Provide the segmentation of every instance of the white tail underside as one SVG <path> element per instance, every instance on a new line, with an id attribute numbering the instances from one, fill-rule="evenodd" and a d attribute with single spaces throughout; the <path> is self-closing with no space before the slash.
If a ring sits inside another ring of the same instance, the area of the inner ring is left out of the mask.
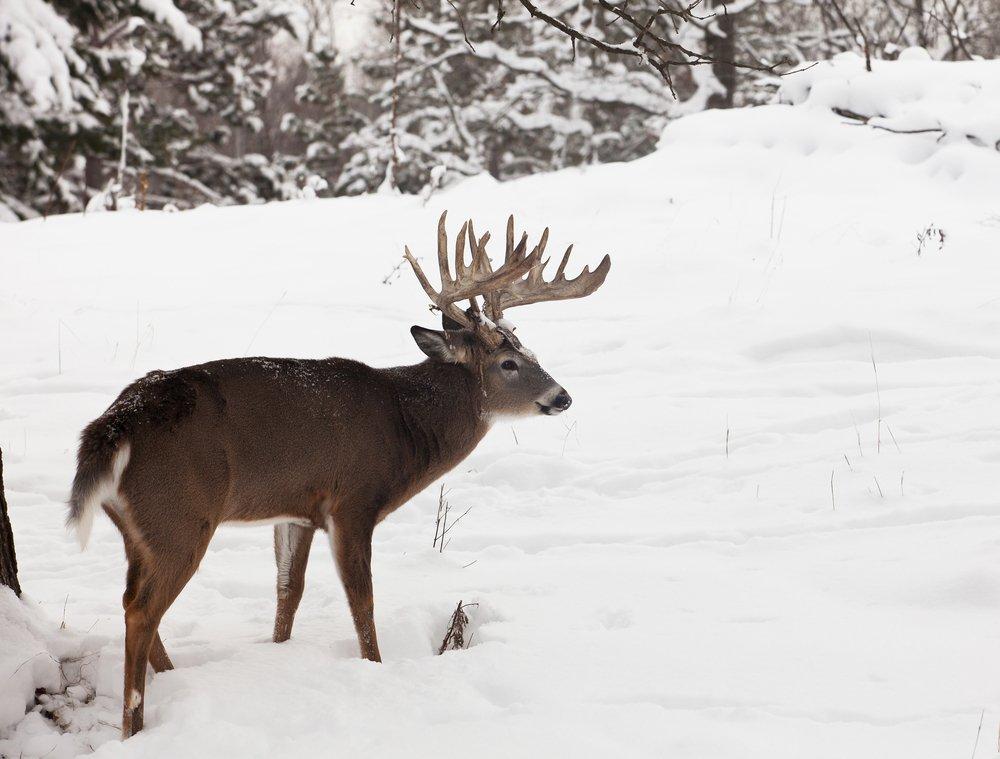
<path id="1" fill-rule="evenodd" d="M 126 441 L 117 450 L 114 456 L 110 473 L 95 487 L 88 494 L 84 502 L 78 519 L 75 524 L 75 530 L 81 549 L 85 549 L 91 533 L 96 512 L 105 502 L 121 511 L 121 499 L 119 491 L 119 487 L 122 475 L 129 462 L 130 456 L 130 445 Z"/>

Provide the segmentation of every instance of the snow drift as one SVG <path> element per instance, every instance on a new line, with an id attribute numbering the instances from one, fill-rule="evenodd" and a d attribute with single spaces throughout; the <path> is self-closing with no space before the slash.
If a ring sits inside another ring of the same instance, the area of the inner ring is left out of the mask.
<path id="1" fill-rule="evenodd" d="M 995 61 L 968 61 L 948 62 L 932 61 L 922 48 L 911 48 L 903 51 L 897 61 L 872 60 L 872 71 L 867 71 L 864 59 L 854 53 L 844 53 L 785 78 L 779 94 L 781 100 L 792 104 L 835 111 L 857 120 L 863 120 L 871 127 L 904 134 L 924 134 L 939 144 L 967 143 L 1000 151 L 1000 68 Z"/>

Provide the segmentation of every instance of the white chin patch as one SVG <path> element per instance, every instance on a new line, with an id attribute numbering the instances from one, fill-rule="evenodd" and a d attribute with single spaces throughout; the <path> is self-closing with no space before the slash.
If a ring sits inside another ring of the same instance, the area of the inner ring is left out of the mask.
<path id="1" fill-rule="evenodd" d="M 517 413 L 508 411 L 494 412 L 489 413 L 484 417 L 487 423 L 491 425 L 500 422 L 510 422 L 534 416 L 538 411 L 537 407 Z"/>

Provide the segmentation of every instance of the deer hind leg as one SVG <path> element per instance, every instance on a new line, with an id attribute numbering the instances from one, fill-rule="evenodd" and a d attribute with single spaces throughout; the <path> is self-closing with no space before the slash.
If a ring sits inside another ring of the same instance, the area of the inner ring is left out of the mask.
<path id="1" fill-rule="evenodd" d="M 129 565 L 126 584 L 126 589 L 123 595 L 123 608 L 127 611 L 137 594 L 142 574 L 142 564 L 140 559 L 129 559 Z M 173 669 L 173 665 L 166 652 L 157 628 L 149 650 L 148 659 L 149 663 L 157 673 Z"/>
<path id="2" fill-rule="evenodd" d="M 128 533 L 121 517 L 113 508 L 105 506 L 104 510 L 119 530 L 123 539 L 128 565 L 126 580 L 126 586 L 122 601 L 123 607 L 126 611 L 129 605 L 135 597 L 138 590 L 142 574 L 142 557 Z M 172 663 L 166 652 L 158 631 L 157 630 L 150 648 L 149 663 L 157 673 L 173 669 Z"/>
<path id="3" fill-rule="evenodd" d="M 331 517 L 328 521 L 328 533 L 334 558 L 343 584 L 358 637 L 360 652 L 363 658 L 377 662 L 381 662 L 374 619 L 374 603 L 371 570 L 371 546 L 373 526 L 356 525 L 349 522 L 335 523 Z"/>
<path id="4" fill-rule="evenodd" d="M 126 632 L 125 645 L 122 735 L 127 739 L 142 729 L 144 720 L 144 693 L 147 661 L 153 662 L 156 655 L 154 648 L 158 635 L 157 629 L 162 617 L 195 572 L 207 548 L 209 535 L 203 531 L 187 541 L 176 535 L 169 547 L 150 551 L 150 556 L 143 559 L 141 576 L 125 611 Z"/>
<path id="5" fill-rule="evenodd" d="M 295 615 L 303 594 L 306 568 L 315 528 L 291 523 L 283 523 L 274 526 L 274 543 L 277 568 L 277 603 L 273 637 L 274 642 L 284 642 L 290 637 Z"/>

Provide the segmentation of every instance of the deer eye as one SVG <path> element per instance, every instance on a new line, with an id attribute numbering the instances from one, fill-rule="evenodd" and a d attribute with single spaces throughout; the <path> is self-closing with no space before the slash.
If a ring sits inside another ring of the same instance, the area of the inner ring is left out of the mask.
<path id="1" fill-rule="evenodd" d="M 507 371 L 518 371 L 518 366 L 516 362 L 510 359 L 506 359 L 501 364 L 501 368 Z"/>

